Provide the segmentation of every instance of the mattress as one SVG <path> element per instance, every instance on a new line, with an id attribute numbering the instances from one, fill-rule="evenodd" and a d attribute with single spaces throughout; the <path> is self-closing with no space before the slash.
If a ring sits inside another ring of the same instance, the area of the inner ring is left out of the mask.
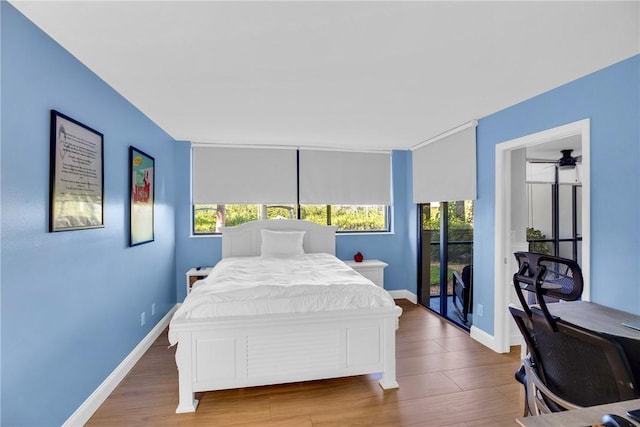
<path id="1" fill-rule="evenodd" d="M 281 313 L 287 313 L 358 309 L 395 306 L 394 301 L 387 291 L 377 286 L 332 255 L 321 253 L 305 254 L 288 258 L 262 257 L 231 257 L 221 260 L 206 278 L 196 283 L 182 305 L 175 313 L 173 319 L 206 319 L 230 316 L 246 316 Z"/>

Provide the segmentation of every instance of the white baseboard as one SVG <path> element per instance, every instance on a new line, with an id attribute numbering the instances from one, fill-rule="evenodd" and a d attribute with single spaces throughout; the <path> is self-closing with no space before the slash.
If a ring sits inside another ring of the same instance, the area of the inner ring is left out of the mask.
<path id="1" fill-rule="evenodd" d="M 470 336 L 475 340 L 486 346 L 494 351 L 499 353 L 503 353 L 502 349 L 499 349 L 496 343 L 495 337 L 476 327 L 472 325 L 470 332 Z M 522 341 L 523 341 L 520 335 L 511 335 L 509 338 L 509 346 L 516 346 L 523 345 Z M 506 351 L 509 352 L 508 348 Z"/>
<path id="2" fill-rule="evenodd" d="M 497 346 L 495 337 L 473 325 L 472 325 L 470 329 L 470 337 L 496 352 L 503 353 Z"/>
<path id="3" fill-rule="evenodd" d="M 174 313 L 181 304 L 176 304 L 156 325 L 132 351 L 100 385 L 64 423 L 62 427 L 70 427 L 83 426 L 91 417 L 108 397 L 127 374 L 135 365 L 168 325 Z"/>
<path id="4" fill-rule="evenodd" d="M 417 304 L 417 295 L 410 291 L 406 290 L 388 290 L 389 294 L 395 299 L 406 299 L 413 303 L 413 304 Z"/>
<path id="5" fill-rule="evenodd" d="M 509 345 L 512 346 L 516 346 L 521 345 L 519 346 L 524 346 L 524 340 L 520 334 L 510 335 L 510 340 Z"/>

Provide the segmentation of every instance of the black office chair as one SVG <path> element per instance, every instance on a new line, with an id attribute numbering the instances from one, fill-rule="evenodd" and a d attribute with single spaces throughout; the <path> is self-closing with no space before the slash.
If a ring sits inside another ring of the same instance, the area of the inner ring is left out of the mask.
<path id="1" fill-rule="evenodd" d="M 535 303 L 539 304 L 549 323 L 553 325 L 553 320 L 549 314 L 546 306 L 547 302 L 552 302 L 560 300 L 571 301 L 580 299 L 583 291 L 583 278 L 581 269 L 577 262 L 570 259 L 529 252 L 515 252 L 514 255 L 519 265 L 518 271 L 513 275 L 513 283 L 519 300 L 525 311 L 529 314 L 528 308 L 531 303 L 524 292 L 529 292 L 535 296 Z"/>
<path id="2" fill-rule="evenodd" d="M 461 274 L 456 271 L 453 271 L 453 307 L 458 315 L 465 324 L 468 323 L 468 315 L 472 313 L 472 309 L 473 303 L 472 299 L 473 285 L 473 265 L 467 265 L 462 270 Z"/>
<path id="3" fill-rule="evenodd" d="M 549 323 L 549 314 L 534 306 L 526 311 L 512 305 L 509 309 L 528 347 L 529 353 L 524 362 L 521 380 L 525 386 L 526 411 L 531 415 L 535 415 L 638 398 L 640 394 L 636 387 L 634 377 L 624 352 L 618 343 L 608 336 L 573 325 L 553 316 L 553 324 Z"/>

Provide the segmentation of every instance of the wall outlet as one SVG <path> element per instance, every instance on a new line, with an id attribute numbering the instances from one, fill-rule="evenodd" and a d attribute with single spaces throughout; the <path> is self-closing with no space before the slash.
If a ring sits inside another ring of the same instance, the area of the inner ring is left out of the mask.
<path id="1" fill-rule="evenodd" d="M 156 306 L 154 302 L 151 306 L 151 315 L 154 316 L 155 316 L 156 310 Z"/>
<path id="2" fill-rule="evenodd" d="M 143 327 L 145 325 L 146 321 L 146 312 L 142 312 L 141 315 L 140 319 L 141 327 Z"/>
<path id="3" fill-rule="evenodd" d="M 480 317 L 484 316 L 483 315 L 483 306 L 482 304 L 478 304 L 477 307 L 477 312 L 476 314 Z"/>

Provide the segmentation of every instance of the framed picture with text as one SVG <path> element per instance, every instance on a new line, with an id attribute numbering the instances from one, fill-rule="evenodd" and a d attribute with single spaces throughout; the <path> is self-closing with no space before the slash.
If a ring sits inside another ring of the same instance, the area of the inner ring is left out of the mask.
<path id="1" fill-rule="evenodd" d="M 55 110 L 51 110 L 50 145 L 50 176 L 49 231 L 52 232 L 96 228 L 104 227 L 104 195 L 103 154 L 103 134 Z"/>
<path id="2" fill-rule="evenodd" d="M 153 157 L 130 145 L 129 152 L 130 208 L 130 246 L 134 246 L 154 241 L 154 190 L 155 184 L 154 179 L 155 161 Z"/>

